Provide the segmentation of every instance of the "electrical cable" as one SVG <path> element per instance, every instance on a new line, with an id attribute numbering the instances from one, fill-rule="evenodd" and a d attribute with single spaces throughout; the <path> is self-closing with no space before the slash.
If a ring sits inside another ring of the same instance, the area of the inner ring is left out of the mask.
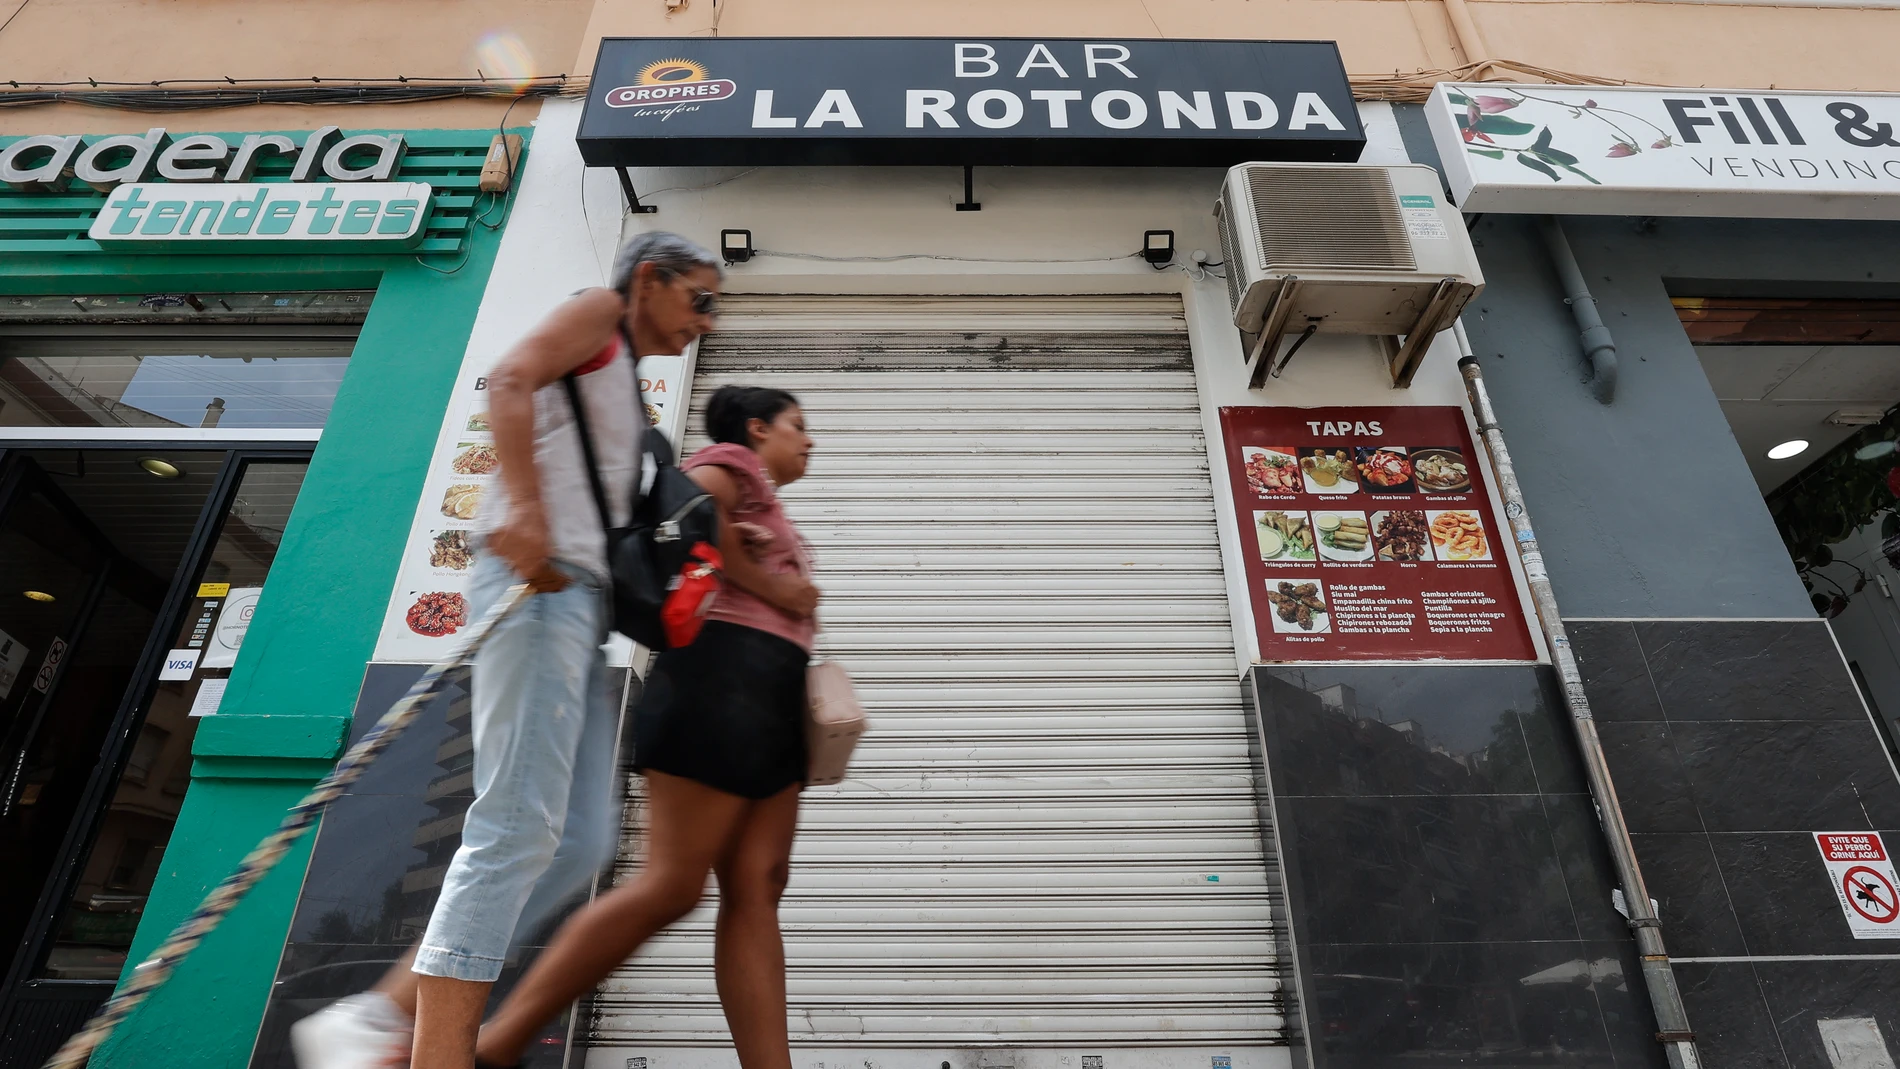
<path id="1" fill-rule="evenodd" d="M 24 9 L 32 0 L 21 0 L 21 2 L 2 24 L 0 22 L 0 32 L 4 31 Z"/>
<path id="2" fill-rule="evenodd" d="M 37 83 L 6 82 L 14 88 L 0 91 L 0 108 L 20 108 L 65 103 L 108 109 L 153 112 L 182 112 L 270 104 L 311 105 L 416 103 L 462 98 L 546 98 L 584 94 L 587 80 L 560 75 L 512 81 L 506 83 L 418 78 L 331 80 L 340 84 L 325 84 L 325 79 L 312 77 L 307 84 L 280 79 L 162 80 L 143 83 L 85 82 Z M 81 85 L 87 89 L 64 88 Z"/>
<path id="3" fill-rule="evenodd" d="M 1116 256 L 1088 258 L 1025 259 L 958 256 L 926 253 L 909 253 L 880 256 L 833 256 L 820 254 L 761 249 L 754 249 L 754 257 L 775 257 L 810 261 L 848 263 L 881 263 L 914 260 L 931 260 L 991 264 L 1074 264 L 1114 262 L 1142 257 L 1139 251 Z"/>

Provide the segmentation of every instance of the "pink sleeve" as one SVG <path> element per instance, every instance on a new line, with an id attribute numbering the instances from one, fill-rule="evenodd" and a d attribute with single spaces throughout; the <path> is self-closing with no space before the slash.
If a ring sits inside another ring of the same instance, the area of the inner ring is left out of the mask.
<path id="1" fill-rule="evenodd" d="M 769 506 L 770 495 L 756 454 L 743 446 L 731 443 L 717 443 L 696 451 L 682 466 L 682 470 L 689 471 L 702 466 L 718 466 L 730 472 L 738 485 L 741 498 L 738 514 L 751 514 L 762 510 Z"/>

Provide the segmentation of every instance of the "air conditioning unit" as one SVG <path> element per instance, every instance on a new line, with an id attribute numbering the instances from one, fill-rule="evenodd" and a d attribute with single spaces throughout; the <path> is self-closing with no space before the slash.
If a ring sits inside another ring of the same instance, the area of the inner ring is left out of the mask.
<path id="1" fill-rule="evenodd" d="M 1433 336 L 1450 326 L 1469 300 L 1483 289 L 1482 276 L 1461 215 L 1444 199 L 1438 174 L 1428 166 L 1304 163 L 1247 163 L 1229 169 L 1216 208 L 1234 320 L 1247 350 L 1251 384 L 1257 388 L 1281 371 L 1296 350 L 1315 332 L 1373 335 L 1383 337 L 1395 386 L 1408 386 Z M 1299 337 L 1281 354 L 1281 341 L 1289 334 Z"/>

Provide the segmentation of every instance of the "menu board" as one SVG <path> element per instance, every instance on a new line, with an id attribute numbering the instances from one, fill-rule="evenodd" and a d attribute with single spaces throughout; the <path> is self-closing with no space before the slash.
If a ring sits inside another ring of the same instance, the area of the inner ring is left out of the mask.
<path id="1" fill-rule="evenodd" d="M 1230 407 L 1220 409 L 1223 434 L 1260 657 L 1268 661 L 1401 660 L 1535 660 L 1536 654 L 1506 557 L 1503 528 L 1494 515 L 1461 408 L 1446 406 L 1344 408 Z"/>
<path id="2" fill-rule="evenodd" d="M 376 653 L 376 660 L 435 663 L 454 648 L 454 636 L 472 622 L 467 601 L 469 576 L 480 549 L 474 527 L 481 501 L 500 474 L 488 417 L 487 375 L 465 375 L 449 408 L 406 547 Z M 640 360 L 641 390 L 648 420 L 677 442 L 684 413 L 684 357 L 652 356 Z"/>

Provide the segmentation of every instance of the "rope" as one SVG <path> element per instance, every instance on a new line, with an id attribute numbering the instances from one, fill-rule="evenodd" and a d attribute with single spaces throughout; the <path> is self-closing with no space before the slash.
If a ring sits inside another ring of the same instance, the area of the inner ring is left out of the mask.
<path id="1" fill-rule="evenodd" d="M 503 620 L 529 599 L 529 587 L 520 583 L 510 588 L 498 603 L 468 632 L 465 642 L 450 659 L 429 668 L 361 740 L 343 756 L 333 770 L 287 813 L 281 824 L 241 861 L 235 871 L 214 888 L 191 914 L 176 927 L 156 951 L 133 970 L 132 979 L 99 1009 L 82 1030 L 71 1037 L 46 1064 L 44 1069 L 80 1069 L 120 1024 L 174 973 L 179 965 L 315 823 L 321 814 L 355 782 L 441 691 L 446 675 L 475 654 Z"/>

